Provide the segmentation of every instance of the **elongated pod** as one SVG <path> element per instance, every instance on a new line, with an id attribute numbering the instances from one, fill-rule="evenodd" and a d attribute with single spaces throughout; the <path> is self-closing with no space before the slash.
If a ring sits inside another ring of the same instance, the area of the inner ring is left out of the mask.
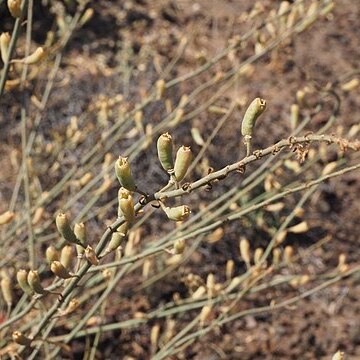
<path id="1" fill-rule="evenodd" d="M 131 173 L 130 163 L 128 162 L 127 158 L 123 157 L 120 156 L 118 160 L 115 163 L 115 173 L 119 181 L 122 186 L 123 187 L 130 191 L 134 191 L 136 188 L 134 180 Z"/>
<path id="2" fill-rule="evenodd" d="M 242 136 L 252 136 L 253 130 L 253 128 L 258 117 L 265 111 L 266 107 L 266 101 L 263 99 L 259 98 L 255 98 L 251 103 L 247 109 L 244 116 L 242 123 L 241 132 Z"/>
<path id="3" fill-rule="evenodd" d="M 157 143 L 157 147 L 158 157 L 163 168 L 167 171 L 174 169 L 173 152 L 173 143 L 171 135 L 168 133 L 163 133 L 158 139 Z"/>
<path id="4" fill-rule="evenodd" d="M 175 177 L 177 181 L 181 181 L 185 176 L 188 169 L 191 163 L 192 159 L 192 153 L 190 147 L 185 146 L 181 146 L 177 152 L 176 158 L 175 160 L 174 171 Z"/>

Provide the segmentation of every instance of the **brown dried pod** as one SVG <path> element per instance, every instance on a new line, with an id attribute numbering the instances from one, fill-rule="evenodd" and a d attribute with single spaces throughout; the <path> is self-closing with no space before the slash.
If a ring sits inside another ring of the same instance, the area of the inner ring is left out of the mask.
<path id="1" fill-rule="evenodd" d="M 32 339 L 29 339 L 31 338 L 25 336 L 22 332 L 18 331 L 14 331 L 12 334 L 12 338 L 14 342 L 20 345 L 26 346 L 30 346 Z"/>
<path id="2" fill-rule="evenodd" d="M 7 4 L 11 15 L 15 18 L 19 18 L 22 16 L 21 5 L 21 0 L 7 0 Z"/>
<path id="3" fill-rule="evenodd" d="M 74 275 L 72 274 L 62 265 L 60 261 L 52 261 L 50 267 L 51 271 L 57 276 L 62 279 L 68 279 L 72 277 L 74 277 Z"/>
<path id="4" fill-rule="evenodd" d="M 85 256 L 86 258 L 91 264 L 95 266 L 98 265 L 99 261 L 93 248 L 92 248 L 89 244 L 85 250 Z"/>
<path id="5" fill-rule="evenodd" d="M 1 280 L 0 284 L 3 297 L 8 307 L 12 307 L 11 306 L 13 302 L 13 288 L 11 279 L 7 276 L 4 276 Z"/>

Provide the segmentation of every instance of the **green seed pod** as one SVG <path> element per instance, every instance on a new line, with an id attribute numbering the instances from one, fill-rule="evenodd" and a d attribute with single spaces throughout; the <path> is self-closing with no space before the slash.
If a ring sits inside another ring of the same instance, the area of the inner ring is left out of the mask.
<path id="1" fill-rule="evenodd" d="M 177 152 L 174 168 L 174 174 L 177 181 L 181 181 L 185 176 L 188 169 L 191 163 L 192 159 L 192 153 L 190 147 L 182 146 L 181 146 Z"/>
<path id="2" fill-rule="evenodd" d="M 122 186 L 123 187 L 130 191 L 135 191 L 136 188 L 134 180 L 131 173 L 130 163 L 128 162 L 126 158 L 120 156 L 118 160 L 115 163 L 115 172 L 117 177 L 119 181 Z"/>
<path id="3" fill-rule="evenodd" d="M 16 278 L 17 276 L 17 281 L 20 287 L 26 294 L 31 295 L 33 292 L 27 281 L 28 273 L 26 270 L 22 269 L 18 270 L 17 273 Z"/>
<path id="4" fill-rule="evenodd" d="M 158 157 L 162 166 L 164 170 L 169 171 L 174 169 L 173 154 L 173 144 L 171 135 L 168 133 L 163 133 L 158 139 L 157 143 L 157 147 Z"/>
<path id="5" fill-rule="evenodd" d="M 27 337 L 22 333 L 19 331 L 14 331 L 12 334 L 12 338 L 14 342 L 20 345 L 26 346 L 30 346 L 30 345 L 32 341 L 33 340 Z"/>
<path id="6" fill-rule="evenodd" d="M 60 259 L 61 264 L 67 269 L 71 268 L 73 257 L 74 259 L 74 255 L 72 246 L 68 245 L 66 245 L 62 248 L 61 252 Z"/>
<path id="7" fill-rule="evenodd" d="M 42 295 L 47 293 L 47 291 L 42 287 L 39 276 L 37 271 L 31 270 L 30 270 L 27 277 L 27 281 L 29 285 L 34 292 L 38 294 L 42 294 Z"/>
<path id="8" fill-rule="evenodd" d="M 21 7 L 21 0 L 8 0 L 7 3 L 10 13 L 14 18 L 20 18 L 22 14 Z"/>
<path id="9" fill-rule="evenodd" d="M 56 249 L 55 246 L 51 245 L 46 250 L 46 257 L 47 261 L 49 264 L 53 261 L 58 261 L 59 259 L 59 253 Z"/>
<path id="10" fill-rule="evenodd" d="M 2 33 L 0 36 L 0 46 L 1 58 L 4 64 L 5 63 L 8 61 L 8 50 L 11 38 L 9 33 Z"/>
<path id="11" fill-rule="evenodd" d="M 110 241 L 105 251 L 105 255 L 111 252 L 116 250 L 121 244 L 122 241 L 126 236 L 128 229 L 128 223 L 126 222 L 118 228 L 116 232 L 113 233 Z"/>
<path id="12" fill-rule="evenodd" d="M 189 207 L 185 205 L 181 205 L 181 206 L 174 207 L 172 208 L 168 207 L 164 208 L 164 210 L 167 216 L 170 220 L 177 221 L 182 221 L 186 220 L 189 216 L 191 212 Z"/>
<path id="13" fill-rule="evenodd" d="M 62 279 L 67 279 L 73 277 L 73 276 L 59 261 L 53 261 L 50 266 L 51 271 L 57 276 Z"/>
<path id="14" fill-rule="evenodd" d="M 93 265 L 95 266 L 98 265 L 99 261 L 97 257 L 95 252 L 92 247 L 88 245 L 86 249 L 85 250 L 85 256 L 88 261 Z"/>
<path id="15" fill-rule="evenodd" d="M 64 213 L 59 213 L 56 217 L 56 225 L 59 232 L 65 240 L 66 240 L 77 245 L 79 242 L 76 237 L 70 226 L 69 220 L 66 214 Z"/>
<path id="16" fill-rule="evenodd" d="M 86 245 L 86 229 L 84 223 L 76 223 L 74 226 L 74 233 L 79 242 L 85 247 Z"/>
<path id="17" fill-rule="evenodd" d="M 124 216 L 126 220 L 129 224 L 133 223 L 135 220 L 135 211 L 133 197 L 128 193 L 126 194 L 121 188 L 119 191 L 119 199 L 118 216 Z"/>
<path id="18" fill-rule="evenodd" d="M 252 136 L 253 128 L 258 117 L 265 111 L 266 107 L 266 103 L 265 99 L 255 98 L 251 103 L 247 109 L 244 116 L 242 123 L 241 132 L 242 136 Z"/>
<path id="19" fill-rule="evenodd" d="M 3 297 L 8 307 L 12 307 L 11 306 L 13 302 L 13 291 L 12 282 L 10 278 L 6 276 L 4 276 L 1 280 L 0 284 Z"/>

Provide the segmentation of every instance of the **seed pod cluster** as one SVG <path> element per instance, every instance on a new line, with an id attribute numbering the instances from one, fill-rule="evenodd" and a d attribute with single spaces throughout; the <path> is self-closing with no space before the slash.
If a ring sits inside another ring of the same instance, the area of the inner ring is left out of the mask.
<path id="1" fill-rule="evenodd" d="M 130 191 L 135 191 L 136 188 L 134 180 L 131 173 L 130 163 L 128 162 L 127 158 L 123 157 L 120 156 L 118 160 L 115 163 L 115 173 L 121 185 L 121 186 Z"/>
<path id="2" fill-rule="evenodd" d="M 164 133 L 158 138 L 157 145 L 158 158 L 159 158 L 161 165 L 165 171 L 170 171 L 174 169 L 173 152 L 173 143 L 171 135 L 168 133 Z"/>

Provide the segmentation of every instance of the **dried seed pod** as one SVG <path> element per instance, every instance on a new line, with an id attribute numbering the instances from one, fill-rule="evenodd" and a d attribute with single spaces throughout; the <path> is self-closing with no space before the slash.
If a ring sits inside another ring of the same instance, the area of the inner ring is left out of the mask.
<path id="1" fill-rule="evenodd" d="M 172 208 L 168 207 L 164 207 L 163 209 L 169 219 L 175 221 L 182 221 L 186 220 L 189 216 L 191 212 L 190 208 L 189 207 L 185 205 L 181 205 L 181 206 L 174 207 Z"/>
<path id="2" fill-rule="evenodd" d="M 81 27 L 85 25 L 88 21 L 90 21 L 94 14 L 94 10 L 92 8 L 88 8 L 84 13 L 80 19 L 79 22 L 79 26 Z"/>
<path id="3" fill-rule="evenodd" d="M 210 273 L 209 273 L 207 277 L 206 284 L 207 294 L 209 298 L 210 298 L 214 297 L 215 293 L 214 295 L 215 283 L 215 279 L 214 274 Z"/>
<path id="4" fill-rule="evenodd" d="M 299 105 L 297 104 L 292 104 L 291 107 L 291 113 L 290 117 L 291 129 L 294 130 L 295 130 L 298 124 L 299 114 Z"/>
<path id="5" fill-rule="evenodd" d="M 242 258 L 246 264 L 247 268 L 250 268 L 250 261 L 251 257 L 250 252 L 250 245 L 249 241 L 245 238 L 241 238 L 239 246 L 241 259 Z"/>
<path id="6" fill-rule="evenodd" d="M 184 252 L 186 245 L 186 243 L 184 239 L 179 239 L 175 241 L 173 249 L 173 253 L 179 255 L 177 254 L 182 254 Z"/>
<path id="7" fill-rule="evenodd" d="M 62 279 L 68 279 L 74 276 L 74 275 L 69 272 L 61 263 L 60 261 L 52 261 L 50 267 L 51 271 L 57 276 Z"/>
<path id="8" fill-rule="evenodd" d="M 273 251 L 273 257 L 272 262 L 274 266 L 275 266 L 279 265 L 281 256 L 281 250 L 279 248 L 275 248 Z"/>
<path id="9" fill-rule="evenodd" d="M 31 65 L 36 64 L 41 61 L 44 57 L 45 56 L 45 52 L 43 48 L 42 47 L 38 47 L 33 53 L 22 59 L 18 59 L 11 61 L 14 62 L 18 62 L 27 65 Z"/>
<path id="10" fill-rule="evenodd" d="M 255 249 L 254 256 L 254 261 L 255 265 L 259 265 L 259 264 L 264 252 L 262 248 L 259 247 Z"/>
<path id="11" fill-rule="evenodd" d="M 98 265 L 99 261 L 93 248 L 92 248 L 89 244 L 85 250 L 85 256 L 86 258 L 91 264 L 95 266 Z"/>
<path id="12" fill-rule="evenodd" d="M 158 157 L 162 166 L 166 171 L 170 171 L 174 169 L 173 152 L 173 143 L 171 135 L 168 133 L 163 133 L 158 139 L 157 143 L 157 147 Z"/>
<path id="13" fill-rule="evenodd" d="M 211 313 L 212 307 L 211 305 L 205 305 L 202 309 L 200 313 L 199 320 L 200 318 L 200 326 L 204 326 L 208 318 Z"/>
<path id="14" fill-rule="evenodd" d="M 16 274 L 17 281 L 20 287 L 27 295 L 31 295 L 33 292 L 33 291 L 29 285 L 27 280 L 28 276 L 28 272 L 25 270 L 23 269 L 21 269 L 17 271 L 17 276 Z"/>
<path id="15" fill-rule="evenodd" d="M 55 246 L 51 245 L 46 250 L 46 257 L 47 261 L 49 264 L 53 261 L 58 261 L 60 257 L 59 253 L 56 249 Z"/>
<path id="16" fill-rule="evenodd" d="M 29 339 L 31 338 L 25 336 L 22 332 L 18 331 L 14 331 L 12 334 L 12 338 L 14 342 L 20 345 L 26 346 L 30 346 L 32 339 Z"/>
<path id="17" fill-rule="evenodd" d="M 105 251 L 105 255 L 111 252 L 116 250 L 120 246 L 122 241 L 126 236 L 128 229 L 128 223 L 126 222 L 118 228 L 116 232 L 113 233 L 110 241 Z"/>
<path id="18" fill-rule="evenodd" d="M 73 249 L 71 245 L 66 245 L 61 249 L 60 260 L 61 264 L 67 269 L 71 268 L 72 263 L 74 256 Z"/>
<path id="19" fill-rule="evenodd" d="M 292 246 L 286 246 L 284 250 L 283 257 L 283 261 L 284 259 L 285 264 L 289 265 L 291 263 L 293 255 L 294 255 L 294 251 Z"/>
<path id="20" fill-rule="evenodd" d="M 190 147 L 185 146 L 181 146 L 177 152 L 174 167 L 174 174 L 177 181 L 181 181 L 185 176 L 188 169 L 191 163 L 192 159 L 192 153 Z"/>
<path id="21" fill-rule="evenodd" d="M 152 326 L 150 336 L 151 346 L 152 352 L 155 352 L 158 346 L 158 343 L 160 331 L 160 325 L 158 324 L 154 324 L 156 325 Z"/>
<path id="22" fill-rule="evenodd" d="M 4 64 L 5 63 L 8 61 L 8 50 L 11 38 L 9 33 L 2 33 L 0 36 L 0 46 L 1 58 Z"/>
<path id="23" fill-rule="evenodd" d="M 163 79 L 159 79 L 156 83 L 156 96 L 157 100 L 159 100 L 163 98 L 165 94 L 166 86 L 165 80 Z"/>
<path id="24" fill-rule="evenodd" d="M 198 299 L 204 296 L 206 292 L 206 290 L 205 286 L 199 286 L 196 290 L 192 295 L 192 299 Z"/>
<path id="25" fill-rule="evenodd" d="M 118 216 L 124 215 L 126 221 L 130 224 L 134 222 L 135 220 L 135 211 L 133 197 L 132 197 L 129 192 L 126 196 L 123 191 L 121 195 L 120 192 L 121 188 L 119 191 L 119 199 Z"/>
<path id="26" fill-rule="evenodd" d="M 76 223 L 74 226 L 74 233 L 77 239 L 83 246 L 84 248 L 86 245 L 86 231 L 85 224 L 83 223 Z"/>
<path id="27" fill-rule="evenodd" d="M 69 220 L 66 214 L 64 213 L 59 213 L 56 217 L 56 225 L 59 232 L 65 240 L 66 240 L 72 243 L 81 245 L 77 239 L 73 231 L 70 226 Z"/>
<path id="28" fill-rule="evenodd" d="M 251 103 L 247 109 L 244 116 L 242 123 L 241 132 L 242 136 L 249 136 L 251 137 L 253 132 L 253 128 L 258 117 L 265 111 L 266 107 L 266 101 L 263 99 L 259 98 L 255 98 Z"/>
<path id="29" fill-rule="evenodd" d="M 14 219 L 15 215 L 15 213 L 11 211 L 7 211 L 1 214 L 0 215 L 0 225 L 4 225 L 9 223 Z"/>
<path id="30" fill-rule="evenodd" d="M 307 232 L 309 229 L 308 225 L 306 221 L 303 221 L 287 229 L 288 232 L 295 233 L 295 234 Z"/>
<path id="31" fill-rule="evenodd" d="M 332 360 L 345 360 L 345 353 L 340 351 L 339 349 L 334 355 L 333 354 Z"/>
<path id="32" fill-rule="evenodd" d="M 0 284 L 3 297 L 8 307 L 10 308 L 13 302 L 13 290 L 12 283 L 11 279 L 7 276 L 4 276 L 1 280 Z"/>
<path id="33" fill-rule="evenodd" d="M 41 294 L 43 295 L 47 293 L 47 290 L 44 289 L 42 285 L 41 286 L 40 278 L 37 271 L 33 270 L 30 270 L 27 277 L 27 281 L 32 290 L 37 294 Z"/>
<path id="34" fill-rule="evenodd" d="M 40 221 L 41 220 L 44 213 L 45 209 L 44 207 L 38 207 L 35 212 L 32 220 L 32 225 L 37 225 Z"/>
<path id="35" fill-rule="evenodd" d="M 235 262 L 231 259 L 229 259 L 226 264 L 226 272 L 225 270 L 226 275 L 226 279 L 229 281 L 233 277 L 235 266 Z"/>
<path id="36" fill-rule="evenodd" d="M 120 156 L 118 160 L 115 163 L 115 173 L 121 185 L 121 186 L 130 191 L 135 191 L 136 188 L 134 180 L 131 173 L 130 163 L 128 162 L 127 158 L 123 157 Z"/>
<path id="37" fill-rule="evenodd" d="M 21 0 L 7 0 L 7 3 L 11 16 L 15 18 L 20 18 L 22 14 L 21 7 Z"/>

